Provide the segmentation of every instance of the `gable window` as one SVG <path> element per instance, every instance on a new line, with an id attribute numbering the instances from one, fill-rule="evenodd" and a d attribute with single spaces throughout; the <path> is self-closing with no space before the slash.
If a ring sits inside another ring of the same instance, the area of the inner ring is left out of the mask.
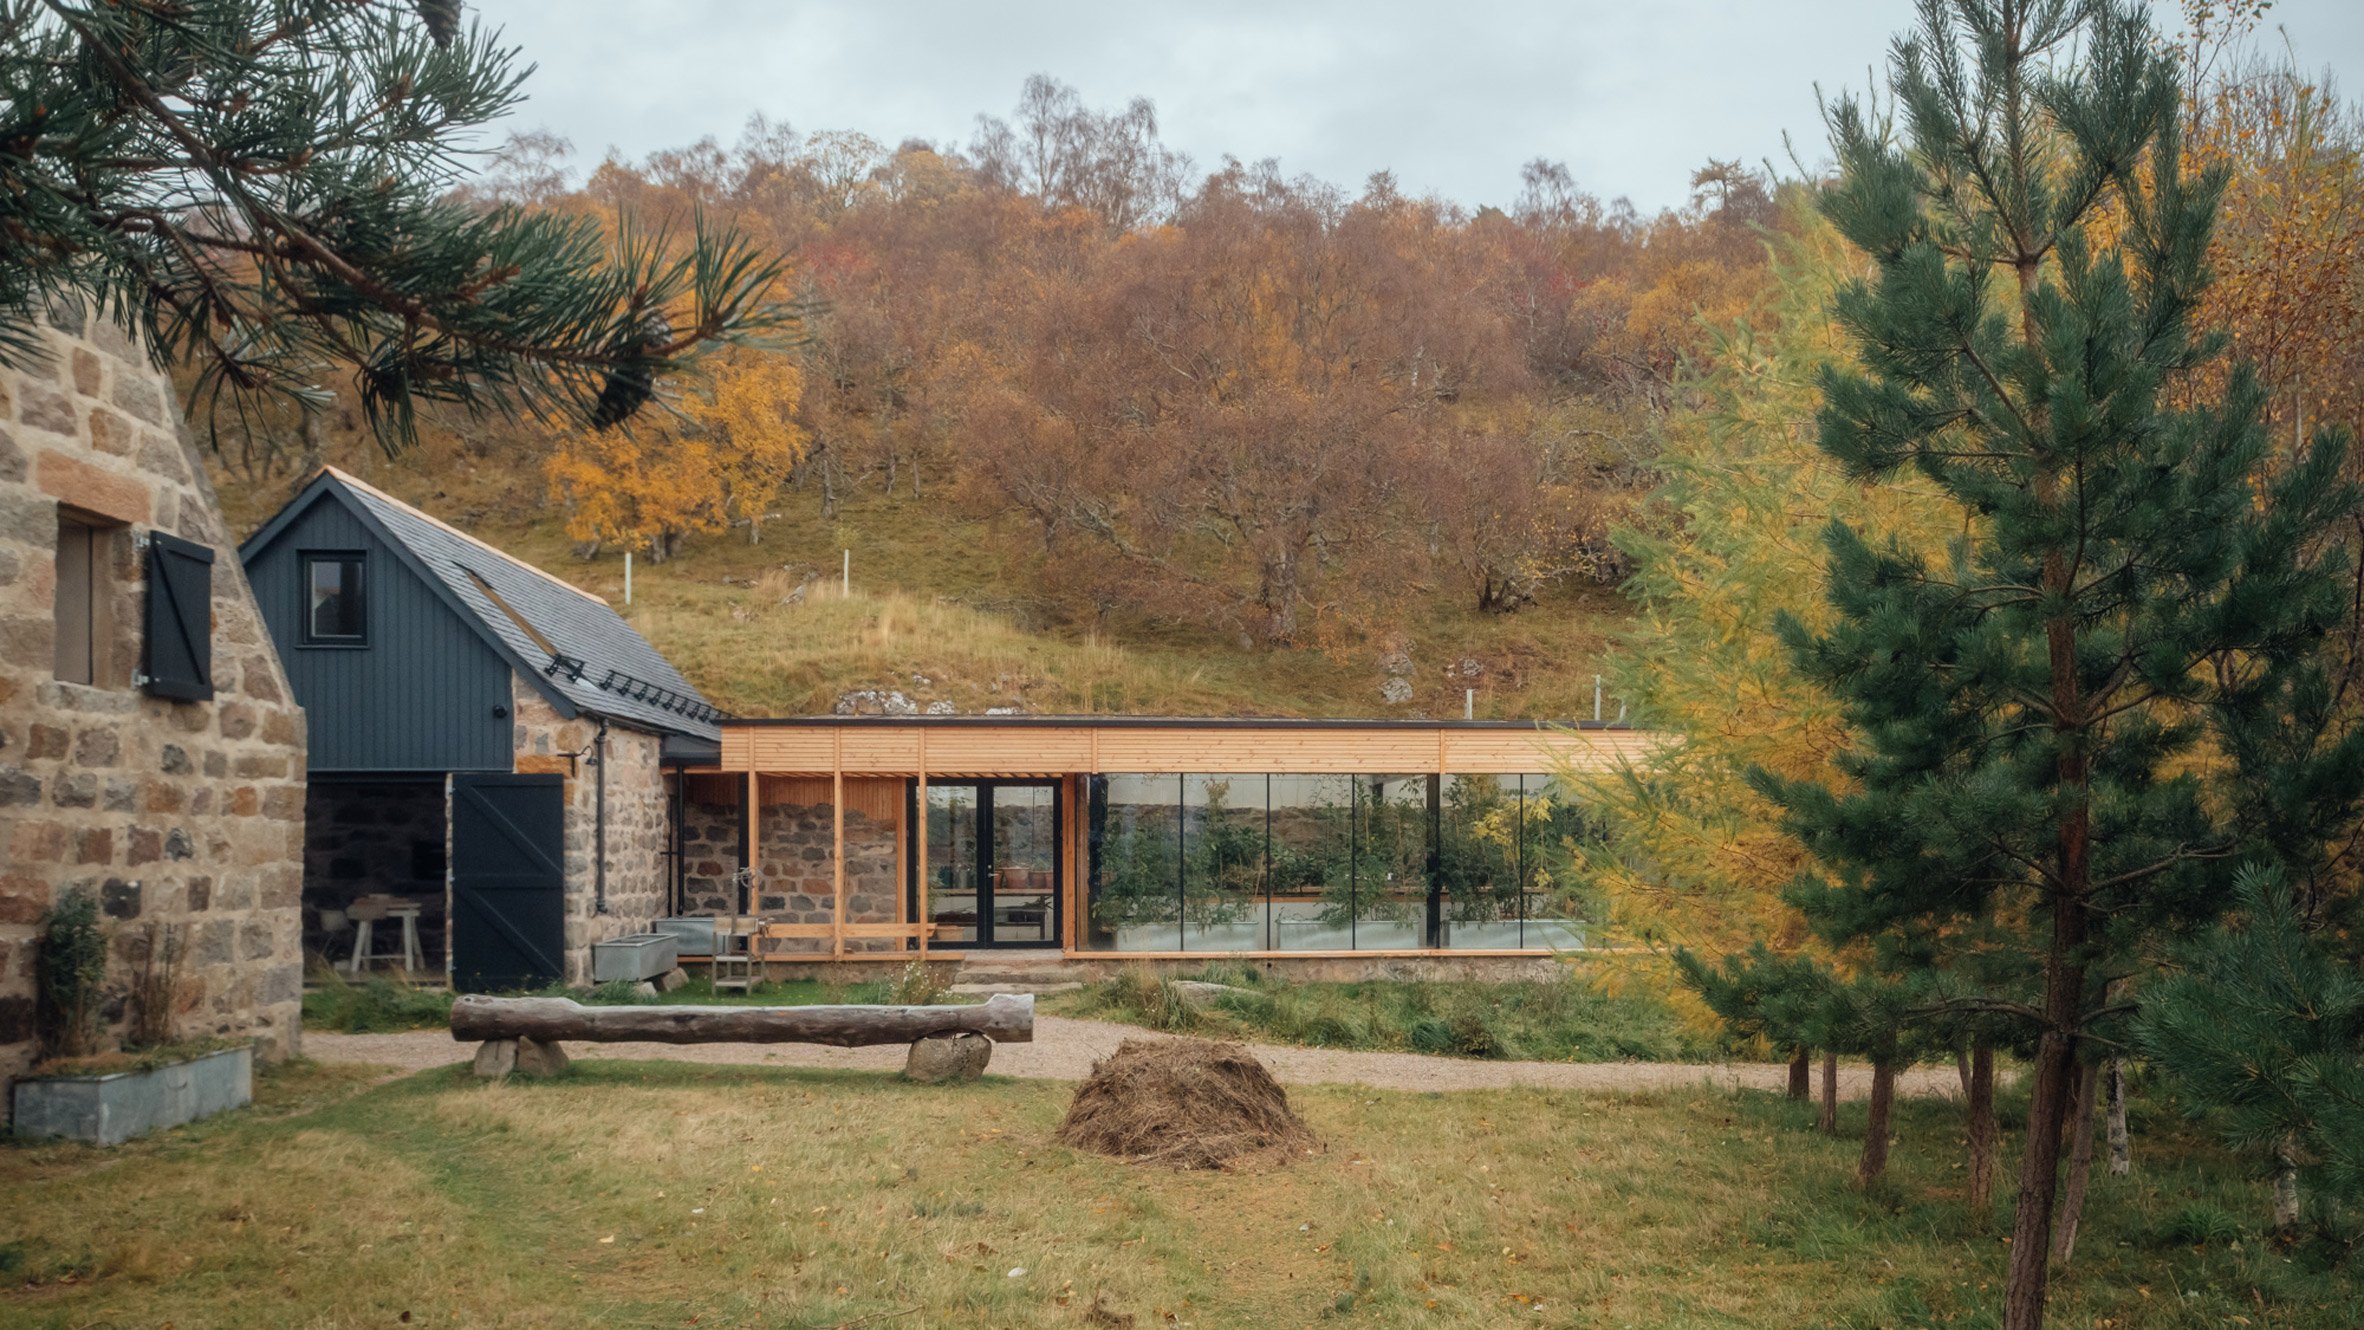
<path id="1" fill-rule="evenodd" d="M 113 599 L 110 593 L 112 527 L 61 510 L 58 520 L 54 614 L 55 640 L 54 676 L 60 681 L 104 687 L 110 673 L 110 644 L 114 634 Z"/>
<path id="2" fill-rule="evenodd" d="M 306 645 L 358 646 L 366 644 L 367 630 L 364 556 L 356 553 L 306 553 L 303 558 L 306 605 L 303 640 Z"/>

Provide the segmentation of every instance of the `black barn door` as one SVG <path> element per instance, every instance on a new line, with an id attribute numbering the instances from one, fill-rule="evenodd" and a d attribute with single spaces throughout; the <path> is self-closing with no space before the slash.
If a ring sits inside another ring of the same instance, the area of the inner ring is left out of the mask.
<path id="1" fill-rule="evenodd" d="M 454 774 L 452 787 L 453 979 L 456 992 L 489 992 L 539 988 L 560 981 L 564 972 L 563 778 L 553 774 Z"/>

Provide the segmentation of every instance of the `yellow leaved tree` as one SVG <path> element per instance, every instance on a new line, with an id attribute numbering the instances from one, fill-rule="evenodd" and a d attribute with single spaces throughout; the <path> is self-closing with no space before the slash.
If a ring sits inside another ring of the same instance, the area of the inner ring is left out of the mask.
<path id="1" fill-rule="evenodd" d="M 798 419 L 804 382 L 797 362 L 788 354 L 737 349 L 720 357 L 703 385 L 686 395 L 661 419 L 654 414 L 634 429 L 570 434 L 557 442 L 544 467 L 551 498 L 566 507 L 568 535 L 592 550 L 611 544 L 646 553 L 659 563 L 672 555 L 685 535 L 745 526 L 750 542 L 757 540 L 774 496 L 809 449 L 810 435 Z"/>
<path id="2" fill-rule="evenodd" d="M 1608 837 L 1592 856 L 1592 888 L 1607 903 L 1609 936 L 1652 957 L 1681 947 L 1711 958 L 1740 953 L 1759 942 L 1784 955 L 1817 952 L 1801 918 L 1779 895 L 1808 862 L 1804 848 L 1780 828 L 1777 808 L 1750 785 L 1746 773 L 1759 767 L 1791 778 L 1822 771 L 1847 744 L 1847 728 L 1832 699 L 1798 677 L 1774 624 L 1783 611 L 1813 628 L 1825 623 L 1823 530 L 1833 518 L 1943 540 L 1945 517 L 1935 501 L 1896 484 L 1867 488 L 1849 480 L 1813 440 L 1818 367 L 1846 353 L 1826 310 L 1833 291 L 1865 262 L 1815 212 L 1804 190 L 1785 190 L 1774 244 L 1776 281 L 1744 318 L 1724 332 L 1688 406 L 1668 418 L 1659 465 L 1665 477 L 1638 527 L 1619 536 L 1638 568 L 1631 587 L 1639 613 L 1612 658 L 1611 672 L 1636 721 L 1665 741 L 1640 766 L 1580 779 Z"/>

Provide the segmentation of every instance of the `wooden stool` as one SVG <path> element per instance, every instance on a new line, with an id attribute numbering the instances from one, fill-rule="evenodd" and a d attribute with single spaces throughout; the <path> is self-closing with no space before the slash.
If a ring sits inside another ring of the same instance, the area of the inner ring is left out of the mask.
<path id="1" fill-rule="evenodd" d="M 345 911 L 355 926 L 354 947 L 347 964 L 348 973 L 357 976 L 375 962 L 400 959 L 406 974 L 417 972 L 422 962 L 417 922 L 422 908 L 418 903 L 380 897 L 362 897 Z M 381 921 L 393 922 L 398 920 L 401 925 L 397 950 L 377 953 L 374 946 L 374 923 Z"/>

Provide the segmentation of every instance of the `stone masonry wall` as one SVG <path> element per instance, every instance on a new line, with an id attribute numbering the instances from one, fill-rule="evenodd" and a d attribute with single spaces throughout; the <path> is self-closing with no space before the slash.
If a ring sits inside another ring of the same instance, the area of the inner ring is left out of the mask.
<path id="1" fill-rule="evenodd" d="M 692 915 L 726 915 L 732 912 L 731 883 L 739 864 L 740 806 L 685 799 L 683 809 L 684 913 Z"/>
<path id="2" fill-rule="evenodd" d="M 34 966 L 41 919 L 61 892 L 76 887 L 96 896 L 115 938 L 108 1019 L 120 1022 L 131 954 L 152 927 L 167 927 L 184 942 L 178 1034 L 258 1037 L 266 1057 L 299 1051 L 302 972 L 300 902 L 305 780 L 304 715 L 295 704 L 166 381 L 116 328 L 68 315 L 45 337 L 54 360 L 46 367 L 0 371 L 0 1081 L 24 1069 L 34 1057 Z M 149 696 L 132 686 L 140 655 L 146 578 L 134 539 L 157 529 L 212 547 L 212 701 L 186 703 Z M 103 526 L 97 574 L 111 629 L 100 642 L 96 687 L 56 679 L 55 602 L 60 508 Z"/>
<path id="3" fill-rule="evenodd" d="M 752 912 L 774 923 L 829 923 L 834 903 L 834 878 L 830 857 L 834 834 L 830 805 L 766 804 L 760 817 L 759 890 Z M 739 864 L 740 806 L 691 801 L 685 805 L 684 843 L 687 908 L 688 913 L 729 914 L 729 885 Z M 847 918 L 849 922 L 894 922 L 903 887 L 897 873 L 895 825 L 849 810 L 845 820 L 847 855 Z M 773 950 L 792 953 L 830 950 L 828 940 L 793 939 L 773 943 Z M 847 939 L 847 951 L 895 951 L 903 948 L 896 939 Z"/>
<path id="4" fill-rule="evenodd" d="M 582 753 L 566 783 L 566 983 L 589 983 L 591 945 L 619 935 L 646 932 L 666 910 L 669 797 L 661 766 L 661 736 L 611 723 L 607 737 L 605 913 L 597 911 L 594 861 L 599 781 L 591 762 L 599 721 L 591 718 L 562 719 L 530 682 L 513 682 L 517 771 L 569 773 L 568 753 Z"/>

